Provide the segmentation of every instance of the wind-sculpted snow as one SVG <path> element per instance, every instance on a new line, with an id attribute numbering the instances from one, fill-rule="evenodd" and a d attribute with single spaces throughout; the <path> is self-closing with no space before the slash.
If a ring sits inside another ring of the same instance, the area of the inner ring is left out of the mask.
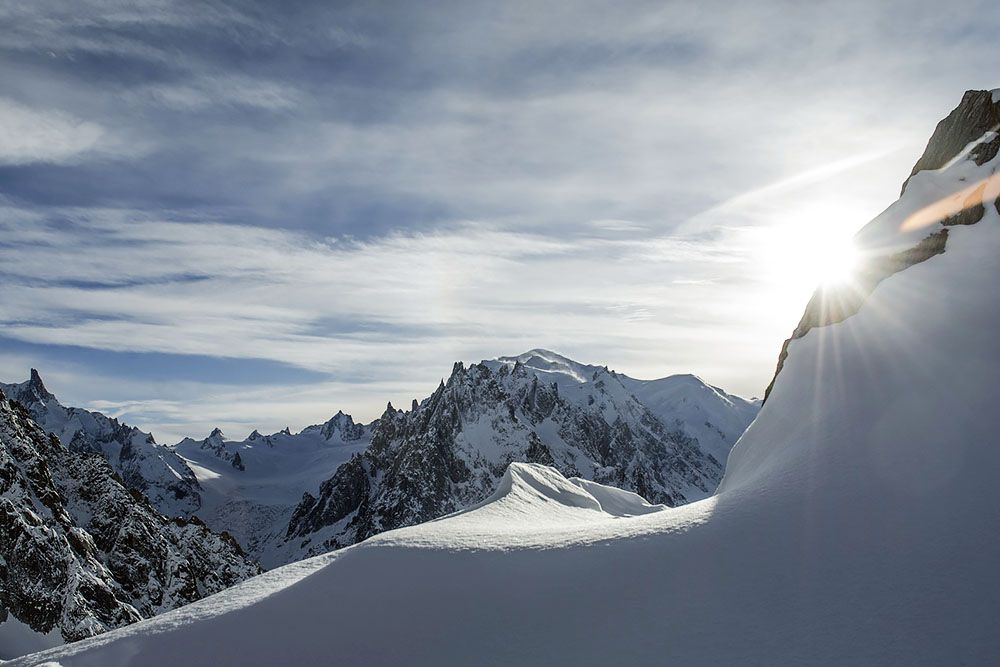
<path id="1" fill-rule="evenodd" d="M 619 523 L 622 519 L 678 511 L 665 505 L 650 504 L 636 494 L 579 478 L 567 478 L 551 467 L 538 464 L 511 463 L 490 498 L 469 508 L 421 525 L 383 533 L 363 543 L 364 548 L 383 545 L 417 548 L 508 551 L 523 548 L 553 548 L 557 546 L 589 544 L 630 534 L 648 534 L 654 524 L 641 522 Z M 692 512 L 679 521 L 679 526 L 701 521 L 700 512 Z"/>
<path id="2" fill-rule="evenodd" d="M 408 664 L 413 665 L 689 664 L 694 665 L 990 665 L 1000 653 L 999 539 L 1000 511 L 1000 424 L 995 405 L 996 368 L 1000 367 L 1000 304 L 995 297 L 1000 275 L 1000 213 L 991 205 L 977 224 L 950 228 L 945 251 L 881 280 L 855 314 L 794 339 L 767 403 L 732 452 L 724 480 L 714 497 L 633 517 L 607 511 L 602 490 L 576 484 L 541 466 L 512 466 L 489 502 L 440 520 L 380 534 L 354 547 L 295 566 L 313 571 L 280 590 L 236 601 L 230 592 L 207 599 L 198 617 L 185 617 L 185 610 L 19 661 L 18 666 L 56 660 L 65 667 L 120 665 Z M 925 189 L 921 182 L 944 191 L 966 187 L 957 176 L 987 178 L 998 165 L 991 159 L 971 170 L 964 162 L 912 177 L 901 202 Z M 911 213 L 932 201 L 893 207 L 858 238 L 884 240 L 892 252 L 920 240 L 901 228 Z"/>

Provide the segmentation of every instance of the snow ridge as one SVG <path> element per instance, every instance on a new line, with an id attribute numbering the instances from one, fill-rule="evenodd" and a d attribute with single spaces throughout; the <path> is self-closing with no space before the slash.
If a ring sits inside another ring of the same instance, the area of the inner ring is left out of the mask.
<path id="1" fill-rule="evenodd" d="M 165 515 L 190 517 L 201 508 L 200 488 L 195 474 L 172 449 L 156 443 L 152 435 L 100 413 L 73 407 L 66 408 L 45 387 L 37 370 L 31 369 L 30 380 L 17 384 L 0 384 L 0 393 L 24 405 L 38 424 L 47 432 L 57 437 L 71 451 L 85 453 L 98 453 L 105 457 L 128 487 L 144 494 L 159 511 Z"/>

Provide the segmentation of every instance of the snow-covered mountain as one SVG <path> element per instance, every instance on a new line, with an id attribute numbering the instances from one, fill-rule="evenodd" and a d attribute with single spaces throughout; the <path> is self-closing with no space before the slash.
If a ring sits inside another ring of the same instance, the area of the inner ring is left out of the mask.
<path id="1" fill-rule="evenodd" d="M 537 461 L 553 464 L 564 473 L 624 486 L 656 501 L 674 505 L 703 497 L 717 486 L 728 450 L 756 412 L 755 403 L 728 395 L 686 375 L 645 383 L 597 366 L 588 366 L 540 349 L 515 358 L 500 357 L 468 368 L 459 363 L 435 394 L 404 412 L 391 407 L 374 423 L 362 426 L 340 411 L 324 424 L 311 426 L 296 435 L 287 430 L 267 436 L 255 432 L 243 441 L 231 441 L 217 428 L 205 440 L 185 439 L 174 448 L 200 479 L 202 504 L 199 514 L 211 528 L 228 531 L 267 568 L 356 542 L 380 531 L 429 520 L 481 500 L 493 490 L 508 462 Z M 636 391 L 658 398 L 647 386 L 660 387 L 659 412 L 649 411 L 636 396 Z M 708 448 L 691 433 L 704 434 Z M 714 423 L 724 424 L 732 433 L 723 433 Z"/>
<path id="2" fill-rule="evenodd" d="M 287 429 L 267 436 L 255 431 L 242 441 L 230 440 L 218 428 L 201 440 L 186 438 L 172 448 L 157 444 L 150 435 L 97 412 L 64 406 L 47 390 L 35 369 L 26 383 L 0 385 L 0 390 L 26 405 L 39 423 L 75 451 L 101 453 L 129 486 L 147 495 L 156 508 L 169 516 L 197 516 L 214 530 L 228 532 L 264 567 L 273 567 L 355 542 L 381 531 L 435 518 L 482 499 L 493 490 L 508 462 L 535 461 L 554 464 L 562 472 L 629 488 L 657 502 L 675 505 L 703 497 L 717 487 L 729 448 L 756 412 L 756 403 L 726 394 L 689 375 L 642 382 L 598 366 L 584 365 L 546 350 L 534 350 L 518 357 L 502 357 L 467 368 L 459 363 L 436 393 L 407 412 L 391 409 L 370 425 L 357 424 L 341 411 L 327 421 L 293 434 Z M 439 449 L 438 467 L 421 466 L 418 473 L 383 474 L 404 467 L 403 459 L 425 449 Z M 657 406 L 650 411 L 639 396 Z M 435 408 L 441 413 L 432 420 L 427 419 Z M 454 423 L 441 422 L 444 412 Z"/>
<path id="3" fill-rule="evenodd" d="M 708 384 L 695 375 L 682 374 L 651 380 L 639 380 L 617 372 L 614 376 L 646 407 L 666 425 L 680 431 L 697 440 L 700 448 L 724 464 L 732 447 L 759 411 L 760 401 L 756 399 L 745 399 Z M 565 390 L 593 381 L 594 374 L 609 370 L 605 367 L 579 363 L 549 350 L 535 349 L 520 355 L 483 362 L 493 368 L 501 364 L 512 365 L 519 363 L 545 381 L 554 382 Z"/>
<path id="4" fill-rule="evenodd" d="M 256 431 L 243 441 L 228 440 L 221 430 L 216 429 L 204 440 L 186 439 L 177 444 L 174 451 L 192 468 L 200 481 L 202 506 L 198 514 L 210 527 L 230 533 L 256 558 L 266 567 L 281 565 L 297 558 L 298 551 L 287 547 L 281 550 L 292 514 L 306 492 L 316 492 L 322 482 L 353 456 L 369 446 L 372 427 L 354 423 L 349 415 L 339 412 L 325 423 L 308 427 L 294 435 L 287 429 L 271 435 L 262 435 Z"/>
<path id="5" fill-rule="evenodd" d="M 602 486 L 566 480 L 558 471 L 538 465 L 509 465 L 494 494 L 477 506 L 446 518 L 378 535 L 361 544 L 265 574 L 220 595 L 102 637 L 43 653 L 15 664 L 57 661 L 65 667 L 114 664 L 165 665 L 196 663 L 220 665 L 321 664 L 613 664 L 635 662 L 696 664 L 840 664 L 987 665 L 998 656 L 1000 521 L 1000 425 L 993 399 L 1000 360 L 1000 305 L 996 297 L 1000 249 L 1000 137 L 979 119 L 1000 120 L 1000 92 L 970 91 L 935 133 L 900 199 L 856 236 L 866 260 L 853 285 L 817 293 L 781 355 L 781 364 L 764 407 L 730 454 L 725 478 L 714 496 L 676 508 L 651 508 Z M 436 451 L 419 449 L 411 464 Z"/>
<path id="6" fill-rule="evenodd" d="M 460 362 L 432 395 L 405 413 L 390 406 L 373 427 L 371 446 L 342 467 L 320 487 L 320 496 L 306 495 L 290 519 L 286 536 L 287 547 L 309 556 L 352 544 L 379 532 L 434 519 L 482 500 L 493 492 L 508 465 L 514 461 L 549 464 L 564 473 L 631 490 L 652 501 L 674 506 L 704 497 L 714 490 L 722 476 L 723 464 L 700 449 L 697 442 L 678 429 L 669 428 L 634 397 L 614 372 L 598 367 L 586 382 L 548 382 L 523 364 L 483 363 L 467 367 Z"/>
<path id="7" fill-rule="evenodd" d="M 0 395 L 0 659 L 29 650 L 88 637 L 188 603 L 224 589 L 261 572 L 229 536 L 213 534 L 198 520 L 168 519 L 156 511 L 140 493 L 127 487 L 100 453 L 70 451 L 54 436 L 46 433 L 23 406 Z"/>
<path id="8" fill-rule="evenodd" d="M 32 368 L 29 380 L 18 384 L 0 384 L 0 393 L 20 403 L 27 408 L 36 422 L 46 431 L 56 436 L 70 451 L 98 453 L 104 456 L 127 486 L 144 494 L 158 511 L 168 516 L 189 517 L 199 510 L 201 503 L 199 484 L 193 472 L 170 448 L 157 444 L 152 435 L 100 413 L 73 407 L 66 408 L 46 388 L 38 372 Z"/>

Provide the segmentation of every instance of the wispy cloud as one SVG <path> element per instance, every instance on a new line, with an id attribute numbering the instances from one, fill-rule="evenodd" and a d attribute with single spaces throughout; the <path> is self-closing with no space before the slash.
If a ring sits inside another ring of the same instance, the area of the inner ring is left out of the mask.
<path id="1" fill-rule="evenodd" d="M 108 145 L 109 132 L 97 123 L 82 120 L 60 111 L 33 109 L 8 99 L 0 98 L 0 165 L 19 165 L 37 162 L 62 163 L 82 160 L 86 155 Z"/>
<path id="2" fill-rule="evenodd" d="M 284 84 L 241 76 L 216 76 L 199 77 L 179 83 L 146 85 L 134 88 L 126 94 L 137 105 L 157 105 L 181 111 L 194 111 L 208 108 L 243 107 L 275 111 L 286 111 L 294 108 L 301 101 L 301 94 L 294 88 Z"/>
<path id="3" fill-rule="evenodd" d="M 642 376 L 693 371 L 738 392 L 757 393 L 768 381 L 776 352 L 811 288 L 774 255 L 775 247 L 817 225 L 846 234 L 890 203 L 933 126 L 966 87 L 995 87 L 993 36 L 1000 20 L 990 2 L 725 3 L 586 2 L 297 3 L 294 11 L 276 3 L 142 2 L 16 3 L 0 6 L 4 98 L 0 99 L 0 321 L 9 346 L 0 370 L 58 359 L 57 377 L 79 401 L 101 399 L 122 406 L 175 433 L 195 402 L 242 420 L 238 394 L 270 401 L 274 423 L 316 420 L 241 377 L 235 384 L 192 372 L 190 384 L 159 380 L 153 364 L 140 381 L 127 376 L 125 354 L 253 361 L 319 371 L 321 378 L 283 379 L 283 393 L 311 406 L 326 391 L 331 408 L 352 406 L 371 417 L 385 398 L 406 402 L 459 359 L 471 360 L 543 345 Z M 101 361 L 70 368 L 65 354 L 44 353 L 69 345 Z"/>

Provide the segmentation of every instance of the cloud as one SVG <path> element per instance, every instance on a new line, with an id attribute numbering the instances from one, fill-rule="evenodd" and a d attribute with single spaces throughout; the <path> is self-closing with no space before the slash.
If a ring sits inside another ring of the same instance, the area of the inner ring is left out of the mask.
<path id="1" fill-rule="evenodd" d="M 283 394 L 325 390 L 332 408 L 353 406 L 371 418 L 387 397 L 402 403 L 429 388 L 454 359 L 473 360 L 541 345 L 641 376 L 693 371 L 731 390 L 757 394 L 769 379 L 779 344 L 797 320 L 812 285 L 781 268 L 772 247 L 791 236 L 807 239 L 815 225 L 849 234 L 892 200 L 934 126 L 967 87 L 994 87 L 998 16 L 989 2 L 726 3 L 584 2 L 297 3 L 294 12 L 277 3 L 136 2 L 14 3 L 0 8 L 5 89 L 0 106 L 0 173 L 6 198 L 0 211 L 0 317 L 5 335 L 39 344 L 33 362 L 66 362 L 41 348 L 107 352 L 62 377 L 72 396 L 111 401 L 174 433 L 197 403 L 238 425 L 247 416 L 235 389 L 212 376 L 211 363 L 188 384 L 158 381 L 153 365 L 143 381 L 122 379 L 136 355 L 235 359 L 317 370 L 323 379 L 285 381 Z M 273 421 L 303 425 L 304 414 L 243 378 L 242 391 L 273 406 Z M 309 395 L 310 421 L 322 418 L 319 394 Z M 103 373 L 99 395 L 82 378 Z M 31 356 L 23 350 L 6 358 L 13 367 Z"/>
<path id="2" fill-rule="evenodd" d="M 244 107 L 272 111 L 286 111 L 295 107 L 301 96 L 293 87 L 279 83 L 259 80 L 243 76 L 205 76 L 180 83 L 139 86 L 129 91 L 127 95 L 137 105 L 147 104 L 161 106 L 181 111 L 192 111 L 216 107 Z"/>
<path id="3" fill-rule="evenodd" d="M 0 315 L 6 336 L 30 342 L 125 351 L 268 359 L 330 373 L 388 365 L 400 377 L 436 376 L 441 360 L 516 348 L 555 339 L 568 346 L 596 343 L 631 349 L 630 336 L 654 334 L 629 330 L 630 322 L 646 321 L 655 326 L 678 267 L 696 264 L 702 272 L 735 261 L 725 250 L 673 239 L 608 239 L 597 236 L 566 239 L 470 223 L 431 233 L 398 233 L 376 240 L 316 239 L 294 232 L 236 225 L 133 220 L 127 223 L 111 212 L 104 218 L 41 226 L 37 221 L 4 223 L 0 256 L 6 276 Z"/>
<path id="4" fill-rule="evenodd" d="M 639 3 L 624 13 L 610 3 L 532 3 L 495 8 L 478 2 L 418 11 L 403 4 L 377 8 L 304 2 L 297 12 L 280 12 L 266 3 L 240 6 L 147 2 L 137 5 L 25 5 L 7 9 L 10 96 L 23 104 L 90 119 L 147 146 L 140 161 L 78 165 L 74 171 L 40 170 L 6 175 L 9 194 L 43 205 L 116 206 L 207 213 L 232 222 L 365 237 L 462 219 L 496 220 L 530 229 L 562 227 L 569 233 L 589 219 L 623 220 L 655 230 L 670 226 L 746 191 L 873 150 L 899 147 L 916 154 L 927 130 L 962 85 L 982 85 L 989 65 L 967 62 L 967 15 L 981 28 L 992 20 L 983 3 L 969 2 L 961 13 L 926 4 L 919 20 L 897 21 L 903 3 L 820 5 L 788 10 L 784 3 L 699 5 Z"/>
<path id="5" fill-rule="evenodd" d="M 85 154 L 99 150 L 108 138 L 106 129 L 98 124 L 78 119 L 68 114 L 56 111 L 32 109 L 11 100 L 0 98 L 0 165 L 18 165 L 40 162 L 61 163 L 81 160 Z"/>

